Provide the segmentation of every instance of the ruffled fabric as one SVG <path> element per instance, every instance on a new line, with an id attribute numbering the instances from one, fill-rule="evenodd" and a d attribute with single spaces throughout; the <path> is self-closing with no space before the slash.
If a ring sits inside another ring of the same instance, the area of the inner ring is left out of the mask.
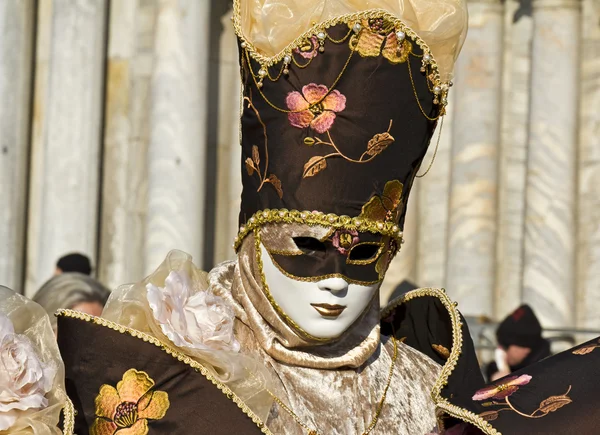
<path id="1" fill-rule="evenodd" d="M 468 16 L 465 0 L 235 0 L 240 2 L 240 15 L 243 34 L 266 56 L 276 55 L 313 25 L 347 14 L 372 9 L 383 9 L 394 14 L 415 31 L 429 46 L 438 64 L 443 80 L 449 80 L 456 60 L 466 36 Z"/>
<path id="2" fill-rule="evenodd" d="M 239 352 L 240 346 L 233 333 L 235 309 L 232 305 L 209 287 L 206 273 L 200 270 L 193 264 L 191 255 L 175 250 L 169 253 L 163 263 L 149 276 L 140 282 L 120 287 L 112 292 L 103 312 L 102 317 L 119 324 L 152 335 L 162 342 L 191 357 L 208 369 L 214 377 L 227 386 L 261 418 L 266 419 L 273 401 L 266 388 L 274 383 L 265 367 L 252 355 Z"/>
<path id="3" fill-rule="evenodd" d="M 67 401 L 64 383 L 64 367 L 49 318 L 42 307 L 9 289 L 0 286 L 0 433 L 8 433 L 18 435 L 57 435 L 61 433 L 58 427 L 61 412 Z"/>

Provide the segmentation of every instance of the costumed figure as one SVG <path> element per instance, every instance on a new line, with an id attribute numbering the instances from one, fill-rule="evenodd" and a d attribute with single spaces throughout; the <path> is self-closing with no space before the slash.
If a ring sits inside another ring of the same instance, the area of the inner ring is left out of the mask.
<path id="1" fill-rule="evenodd" d="M 469 333 L 458 310 L 442 289 L 413 290 L 382 308 L 379 303 L 379 288 L 390 262 L 402 245 L 407 198 L 436 128 L 445 112 L 452 68 L 466 32 L 467 15 L 464 3 L 454 0 L 319 0 L 235 0 L 233 23 L 239 39 L 242 90 L 241 139 L 243 186 L 239 233 L 235 241 L 237 260 L 220 264 L 207 274 L 197 269 L 187 254 L 175 250 L 146 280 L 114 290 L 100 318 L 63 309 L 58 316 L 58 341 L 66 364 L 67 391 L 77 410 L 76 433 L 98 435 L 185 434 L 357 434 L 500 433 L 506 417 L 538 422 L 509 411 L 508 396 L 536 379 L 524 374 L 485 389 Z M 547 385 L 545 398 L 566 393 L 531 415 L 551 419 L 570 398 L 560 385 Z"/>

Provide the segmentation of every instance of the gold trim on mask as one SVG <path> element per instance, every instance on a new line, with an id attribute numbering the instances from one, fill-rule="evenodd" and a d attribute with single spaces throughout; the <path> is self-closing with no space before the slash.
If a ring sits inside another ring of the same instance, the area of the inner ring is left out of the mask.
<path id="1" fill-rule="evenodd" d="M 116 323 L 103 318 L 68 309 L 60 309 L 54 315 L 58 317 L 66 317 L 73 318 L 88 322 L 117 331 L 122 334 L 126 334 L 152 344 L 173 357 L 175 359 L 189 366 L 202 375 L 220 390 L 227 398 L 235 403 L 245 415 L 249 417 L 252 421 L 260 430 L 264 435 L 273 435 L 262 420 L 226 385 L 217 380 L 211 374 L 204 366 L 188 356 L 172 348 L 167 344 L 162 342 L 155 337 L 140 331 Z"/>
<path id="2" fill-rule="evenodd" d="M 432 389 L 431 396 L 436 408 L 446 413 L 451 416 L 471 424 L 481 430 L 487 435 L 503 435 L 492 426 L 488 422 L 478 415 L 451 403 L 441 395 L 442 390 L 448 383 L 449 378 L 456 367 L 459 358 L 462 352 L 463 339 L 462 330 L 462 320 L 459 312 L 457 308 L 457 303 L 451 301 L 445 292 L 445 289 L 431 288 L 423 288 L 408 292 L 391 302 L 380 311 L 380 319 L 386 319 L 399 306 L 413 299 L 430 296 L 440 300 L 448 312 L 452 326 L 452 348 L 449 356 L 446 362 L 443 366 L 441 372 Z"/>
<path id="3" fill-rule="evenodd" d="M 258 227 L 252 231 L 254 232 L 255 252 L 256 261 L 259 269 L 261 283 L 266 297 L 269 302 L 281 318 L 282 318 L 291 326 L 303 336 L 308 339 L 311 340 L 323 342 L 334 340 L 336 338 L 322 338 L 316 337 L 303 330 L 296 322 L 287 315 L 277 303 L 273 297 L 269 289 L 264 272 L 261 249 L 260 229 Z M 275 265 L 280 269 L 276 262 L 274 262 Z"/>
<path id="4" fill-rule="evenodd" d="M 246 235 L 265 224 L 270 223 L 293 223 L 304 224 L 313 226 L 318 225 L 330 227 L 334 230 L 341 229 L 350 230 L 354 230 L 358 232 L 368 232 L 393 237 L 400 247 L 403 237 L 403 232 L 396 223 L 389 221 L 376 221 L 366 218 L 358 217 L 352 218 L 348 216 L 340 216 L 330 213 L 303 211 L 280 209 L 268 209 L 256 211 L 246 224 L 241 226 L 233 246 L 237 252 Z"/>
<path id="5" fill-rule="evenodd" d="M 372 263 L 378 260 L 382 254 L 385 248 L 385 244 L 380 242 L 372 242 L 366 241 L 368 242 L 361 242 L 351 247 L 348 251 L 346 263 L 350 265 L 367 265 Z M 372 245 L 379 246 L 378 251 L 371 258 L 363 260 L 351 260 L 350 255 L 353 249 L 362 245 Z"/>

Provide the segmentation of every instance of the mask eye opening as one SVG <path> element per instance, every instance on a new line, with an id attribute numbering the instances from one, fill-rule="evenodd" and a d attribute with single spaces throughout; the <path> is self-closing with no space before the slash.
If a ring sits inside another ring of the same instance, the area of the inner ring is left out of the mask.
<path id="1" fill-rule="evenodd" d="M 313 237 L 306 237 L 300 236 L 298 237 L 294 237 L 292 238 L 297 247 L 303 254 L 308 255 L 320 254 L 326 252 L 326 246 L 324 242 L 317 239 Z"/>
<path id="2" fill-rule="evenodd" d="M 370 264 L 374 262 L 379 258 L 383 251 L 384 247 L 383 243 L 375 242 L 363 242 L 357 244 L 350 249 L 347 255 L 346 264 L 365 265 Z"/>

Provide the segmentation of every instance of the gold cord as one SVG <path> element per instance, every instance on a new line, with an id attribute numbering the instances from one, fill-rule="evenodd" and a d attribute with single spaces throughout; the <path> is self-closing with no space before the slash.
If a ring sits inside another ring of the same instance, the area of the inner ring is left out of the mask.
<path id="1" fill-rule="evenodd" d="M 257 80 L 257 76 L 253 72 L 248 50 L 245 50 L 245 54 L 250 72 L 254 82 L 258 90 L 262 97 L 269 106 L 276 110 L 280 112 L 287 113 L 299 113 L 307 109 L 297 110 L 293 110 L 283 109 L 277 106 L 269 100 L 263 92 L 262 89 Z M 333 83 L 329 88 L 327 93 L 317 102 L 312 104 L 315 105 L 321 103 L 334 89 L 337 84 L 346 70 L 354 54 L 354 50 L 351 50 L 348 58 L 342 69 L 336 78 Z"/>
<path id="2" fill-rule="evenodd" d="M 398 350 L 397 341 L 394 334 L 392 337 L 394 348 L 393 356 L 386 385 L 380 400 L 379 401 L 376 408 L 375 414 L 366 430 L 364 431 L 362 435 L 368 435 L 375 427 L 381 414 L 384 403 L 393 377 L 394 369 L 398 354 Z M 285 403 L 269 390 L 265 390 L 271 395 L 277 404 L 290 414 L 297 424 L 306 429 L 308 435 L 319 435 L 319 433 L 305 424 Z"/>
<path id="3" fill-rule="evenodd" d="M 411 63 L 409 59 L 406 63 L 407 63 L 409 74 L 409 76 L 413 90 L 416 101 L 421 112 L 425 118 L 431 121 L 437 121 L 440 117 L 442 113 L 443 109 L 442 109 L 436 117 L 431 117 L 426 114 L 421 104 L 418 93 L 416 89 L 412 72 Z"/>
<path id="4" fill-rule="evenodd" d="M 432 167 L 438 152 L 444 121 L 444 117 L 441 117 L 440 127 L 439 129 L 438 136 L 436 144 L 432 158 L 427 168 L 423 173 L 419 174 L 416 175 L 417 178 L 421 178 L 425 176 L 429 172 Z"/>

